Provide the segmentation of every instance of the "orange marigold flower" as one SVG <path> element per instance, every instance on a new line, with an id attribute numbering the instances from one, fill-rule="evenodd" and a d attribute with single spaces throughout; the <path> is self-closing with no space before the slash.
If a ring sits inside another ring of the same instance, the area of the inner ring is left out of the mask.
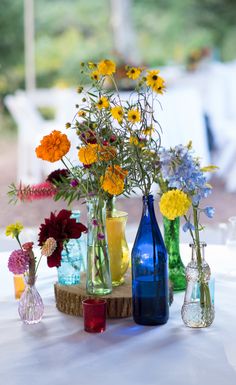
<path id="1" fill-rule="evenodd" d="M 99 151 L 99 156 L 100 160 L 104 161 L 108 161 L 114 159 L 116 157 L 117 153 L 117 151 L 115 147 L 109 146 L 99 146 L 98 153 Z"/>
<path id="2" fill-rule="evenodd" d="M 85 146 L 82 146 L 79 150 L 78 155 L 79 159 L 83 164 L 88 165 L 92 164 L 98 161 L 98 153 L 99 145 L 97 144 L 89 144 Z"/>
<path id="3" fill-rule="evenodd" d="M 107 172 L 108 171 L 112 173 L 113 173 L 118 176 L 122 179 L 124 180 L 127 176 L 128 175 L 128 171 L 124 169 L 123 169 L 118 165 L 113 165 L 115 166 L 110 166 L 107 168 Z"/>
<path id="4" fill-rule="evenodd" d="M 113 165 L 115 166 L 109 166 L 105 172 L 105 176 L 100 178 L 101 185 L 103 190 L 107 192 L 111 195 L 120 195 L 124 190 L 124 181 L 128 173 L 128 171 L 123 169 L 118 165 Z"/>
<path id="5" fill-rule="evenodd" d="M 62 159 L 63 156 L 67 154 L 70 148 L 70 142 L 65 134 L 63 134 L 59 131 L 55 130 L 53 132 L 48 135 L 44 136 L 40 143 L 40 145 L 35 150 L 37 157 L 50 162 L 55 162 L 61 159 Z"/>
<path id="6" fill-rule="evenodd" d="M 106 172 L 104 177 L 101 177 L 100 179 L 101 185 L 103 190 L 107 192 L 111 195 L 119 195 L 123 192 L 124 188 L 124 180 L 114 173 L 110 172 Z"/>

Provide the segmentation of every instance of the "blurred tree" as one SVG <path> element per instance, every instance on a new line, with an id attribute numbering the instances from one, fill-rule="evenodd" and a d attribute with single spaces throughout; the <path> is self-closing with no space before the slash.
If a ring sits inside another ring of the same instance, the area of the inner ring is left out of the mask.
<path id="1" fill-rule="evenodd" d="M 1 35 L 0 44 L 0 96 L 15 89 L 23 82 L 24 73 L 23 68 L 24 57 L 23 52 L 23 47 L 24 43 L 23 38 L 23 0 L 12 1 L 6 0 L 0 0 L 0 37 Z"/>
<path id="2" fill-rule="evenodd" d="M 194 0 L 193 9 L 194 12 L 193 17 L 198 24 L 211 31 L 215 45 L 222 51 L 226 39 L 230 29 L 234 28 L 234 32 L 236 32 L 235 28 L 236 12 L 236 0 Z M 235 35 L 235 48 L 236 46 L 236 33 Z"/>

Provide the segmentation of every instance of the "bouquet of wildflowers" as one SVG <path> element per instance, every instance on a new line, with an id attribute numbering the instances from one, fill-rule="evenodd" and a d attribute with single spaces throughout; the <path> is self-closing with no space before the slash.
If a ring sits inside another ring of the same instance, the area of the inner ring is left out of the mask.
<path id="1" fill-rule="evenodd" d="M 198 158 L 194 157 L 191 142 L 186 146 L 180 145 L 168 150 L 164 149 L 160 150 L 160 163 L 161 167 L 160 171 L 159 182 L 161 197 L 159 205 L 161 213 L 170 220 L 173 220 L 177 217 L 183 216 L 185 219 L 185 223 L 183 227 L 183 231 L 189 231 L 196 249 L 197 261 L 199 271 L 201 276 L 202 261 L 200 235 L 200 231 L 204 229 L 200 222 L 200 216 L 203 212 L 207 217 L 212 218 L 214 214 L 214 208 L 210 206 L 202 207 L 200 205 L 202 200 L 210 195 L 212 188 L 207 182 L 206 172 L 213 172 L 218 167 L 210 166 L 201 168 L 200 163 Z M 209 299 L 209 288 L 200 282 L 201 297 L 203 306 Z"/>
<path id="2" fill-rule="evenodd" d="M 121 123 L 122 136 L 123 136 L 125 145 L 124 149 L 126 166 L 129 170 L 129 178 L 133 187 L 139 188 L 145 196 L 150 194 L 153 183 L 157 182 L 157 178 L 159 167 L 159 159 L 158 154 L 161 142 L 161 128 L 156 117 L 156 111 L 155 106 L 160 103 L 157 99 L 158 95 L 162 95 L 165 90 L 165 81 L 159 74 L 158 70 L 145 71 L 144 69 L 140 69 L 136 74 L 137 69 L 130 68 L 128 72 L 131 76 L 133 70 L 136 75 L 134 76 L 139 80 L 136 86 L 135 91 L 137 96 L 136 103 L 131 96 L 130 100 L 125 103 L 123 107 L 123 119 Z"/>
<path id="3" fill-rule="evenodd" d="M 113 196 L 131 192 L 132 188 L 141 184 L 143 192 L 147 194 L 155 177 L 154 171 L 157 165 L 157 159 L 156 155 L 160 142 L 159 128 L 158 123 L 154 115 L 153 106 L 155 95 L 162 94 L 165 87 L 164 81 L 157 70 L 144 72 L 142 68 L 131 67 L 127 66 L 127 77 L 138 83 L 134 93 L 129 101 L 123 101 L 118 91 L 114 76 L 116 69 L 115 63 L 109 60 L 104 60 L 96 64 L 91 62 L 82 64 L 82 72 L 91 78 L 92 84 L 89 89 L 85 89 L 81 86 L 77 88 L 80 96 L 80 103 L 76 104 L 77 110 L 72 121 L 66 124 L 66 128 L 75 130 L 78 138 L 77 148 L 78 152 L 78 162 L 74 164 L 66 157 L 71 145 L 66 135 L 58 131 L 54 131 L 42 139 L 40 144 L 36 149 L 37 157 L 50 162 L 61 160 L 68 172 L 68 177 L 58 183 L 55 199 L 63 198 L 69 202 L 80 199 L 81 197 L 100 196 L 102 200 L 108 200 Z M 108 77 L 113 84 L 115 91 L 105 89 L 104 84 Z M 157 131 L 157 140 L 152 140 L 152 134 Z"/>

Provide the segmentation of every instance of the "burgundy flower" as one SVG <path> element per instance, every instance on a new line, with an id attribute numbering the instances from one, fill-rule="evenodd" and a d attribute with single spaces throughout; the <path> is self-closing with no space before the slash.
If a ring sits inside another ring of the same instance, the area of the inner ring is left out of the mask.
<path id="1" fill-rule="evenodd" d="M 58 182 L 62 182 L 62 178 L 67 178 L 69 175 L 69 171 L 66 169 L 59 169 L 50 173 L 45 181 L 53 183 Z"/>
<path id="2" fill-rule="evenodd" d="M 80 238 L 82 232 L 87 232 L 87 227 L 81 223 L 77 223 L 74 218 L 70 218 L 71 214 L 71 211 L 63 209 L 56 215 L 55 213 L 51 213 L 50 218 L 45 218 L 45 223 L 40 225 L 39 240 L 39 245 L 42 247 L 46 240 L 51 237 L 55 239 L 58 245 L 52 255 L 47 258 L 47 262 L 49 267 L 59 267 L 61 263 L 61 254 L 63 247 L 63 243 L 65 240 L 74 239 Z"/>
<path id="3" fill-rule="evenodd" d="M 117 139 L 117 138 L 113 133 L 110 138 L 110 143 L 114 143 Z"/>

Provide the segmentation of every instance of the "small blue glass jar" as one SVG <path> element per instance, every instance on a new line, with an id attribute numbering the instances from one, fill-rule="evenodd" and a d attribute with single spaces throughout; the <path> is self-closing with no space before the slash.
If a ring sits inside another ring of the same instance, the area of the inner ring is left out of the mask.
<path id="1" fill-rule="evenodd" d="M 86 252 L 86 243 L 85 236 L 83 233 L 79 239 L 70 239 L 64 248 L 61 254 L 61 265 L 58 269 L 58 283 L 62 285 L 75 285 L 80 283 L 80 272 L 85 270 L 86 266 L 85 267 L 85 262 L 87 257 Z M 73 210 L 71 216 L 71 218 L 75 218 L 77 223 L 80 219 L 80 210 Z"/>
<path id="2" fill-rule="evenodd" d="M 143 210 L 141 220 L 132 251 L 132 287 L 133 309 L 133 316 L 134 320 L 137 324 L 148 325 L 157 325 L 167 323 L 169 316 L 168 262 L 167 253 L 161 233 L 157 223 L 155 215 L 152 195 L 143 196 Z"/>

